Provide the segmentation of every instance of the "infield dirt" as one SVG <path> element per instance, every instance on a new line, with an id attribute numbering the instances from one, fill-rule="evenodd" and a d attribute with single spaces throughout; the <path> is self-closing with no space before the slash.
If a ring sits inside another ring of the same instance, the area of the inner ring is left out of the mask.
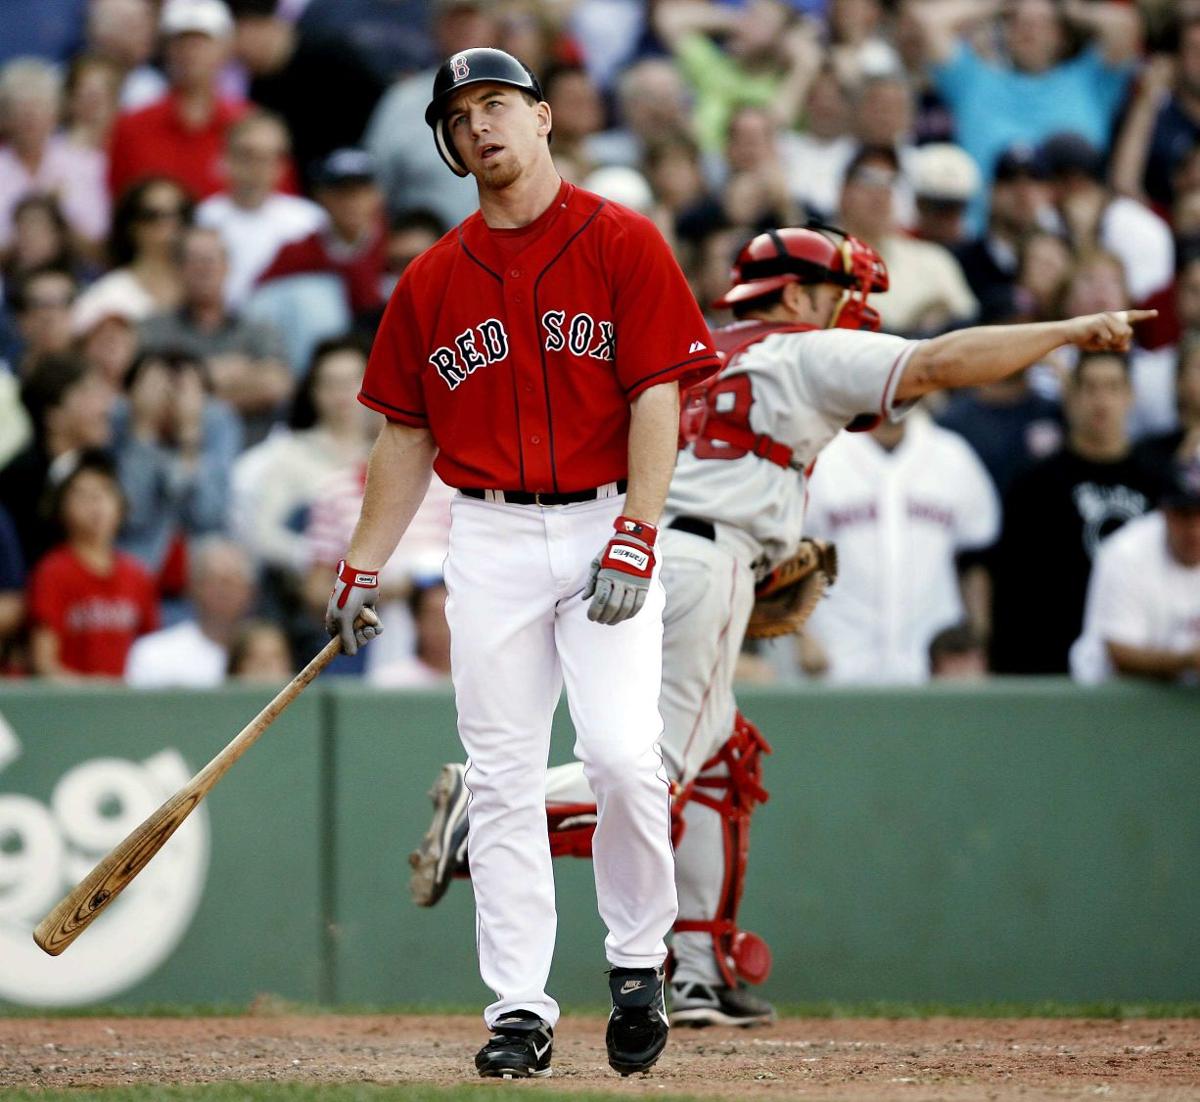
<path id="1" fill-rule="evenodd" d="M 556 1035 L 553 1085 L 556 1089 L 731 1099 L 799 1097 L 822 1100 L 965 1102 L 1001 1098 L 1096 1099 L 1154 1102 L 1200 1099 L 1200 1019 L 1081 1020 L 1075 1019 L 788 1019 L 758 1030 L 676 1030 L 664 1058 L 652 1073 L 622 1081 L 604 1060 L 602 1017 L 566 1016 Z M 470 1060 L 485 1037 L 479 1018 L 464 1016 L 243 1017 L 185 1019 L 113 1018 L 0 1019 L 0 1088 L 69 1088 L 250 1081 L 459 1085 L 475 1081 Z"/>

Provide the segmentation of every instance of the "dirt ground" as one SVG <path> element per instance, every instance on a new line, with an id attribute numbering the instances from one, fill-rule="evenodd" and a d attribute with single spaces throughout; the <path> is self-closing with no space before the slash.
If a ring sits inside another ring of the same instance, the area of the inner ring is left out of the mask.
<path id="1" fill-rule="evenodd" d="M 996 1098 L 1103 1099 L 1164 1102 L 1200 1098 L 1200 1020 L 1044 1020 L 1034 1019 L 826 1020 L 788 1019 L 760 1030 L 676 1030 L 661 1064 L 650 1074 L 622 1081 L 605 1065 L 601 1017 L 564 1017 L 556 1038 L 553 1085 L 560 1089 L 611 1090 L 633 1095 L 684 1094 L 712 1098 L 782 1098 L 973 1102 Z M 475 1080 L 470 1059 L 485 1038 L 478 1018 L 401 1016 L 251 1017 L 173 1019 L 0 1019 L 0 1095 L 5 1087 L 94 1087 L 115 1085 L 270 1080 L 315 1083 L 402 1083 L 461 1084 Z"/>

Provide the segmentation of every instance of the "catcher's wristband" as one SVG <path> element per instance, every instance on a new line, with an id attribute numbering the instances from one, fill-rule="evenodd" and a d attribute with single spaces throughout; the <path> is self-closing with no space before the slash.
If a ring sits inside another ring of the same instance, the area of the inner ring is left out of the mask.
<path id="1" fill-rule="evenodd" d="M 623 515 L 618 517 L 614 523 L 615 534 L 606 547 L 600 561 L 600 569 L 613 569 L 633 576 L 649 579 L 652 575 L 655 563 L 653 548 L 657 538 L 657 527 Z"/>
<path id="2" fill-rule="evenodd" d="M 339 561 L 337 569 L 337 579 L 344 586 L 338 596 L 336 604 L 339 609 L 344 608 L 352 588 L 369 589 L 378 589 L 379 583 L 378 571 L 370 571 L 360 570 L 350 565 L 344 559 Z"/>

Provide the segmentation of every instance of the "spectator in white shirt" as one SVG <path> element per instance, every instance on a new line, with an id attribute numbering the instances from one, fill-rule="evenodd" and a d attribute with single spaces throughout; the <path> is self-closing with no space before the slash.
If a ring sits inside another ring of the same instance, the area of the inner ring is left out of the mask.
<path id="1" fill-rule="evenodd" d="M 254 572 L 247 553 L 235 543 L 218 537 L 209 537 L 192 544 L 189 549 L 189 593 L 195 618 L 144 636 L 135 642 L 126 661 L 125 680 L 131 686 L 141 688 L 189 687 L 198 688 L 218 686 L 224 681 L 229 662 L 229 649 L 255 598 Z"/>
<path id="2" fill-rule="evenodd" d="M 932 423 L 922 411 L 900 422 L 885 422 L 869 433 L 842 433 L 822 451 L 810 483 L 805 534 L 837 543 L 839 568 L 837 582 L 814 611 L 805 631 L 826 651 L 829 680 L 841 683 L 918 683 L 929 679 L 929 644 L 938 630 L 967 619 L 978 629 L 986 628 L 987 591 L 983 568 L 970 556 L 992 545 L 999 531 L 1000 505 L 990 477 L 964 438 Z"/>
<path id="3" fill-rule="evenodd" d="M 225 287 L 226 303 L 237 308 L 244 304 L 259 275 L 267 268 L 282 245 L 304 238 L 324 226 L 328 219 L 322 207 L 308 199 L 278 191 L 287 169 L 290 143 L 287 129 L 278 117 L 265 111 L 253 111 L 228 129 L 225 160 L 230 188 L 200 203 L 195 216 L 198 224 L 219 231 L 228 251 L 229 269 Z"/>
<path id="4" fill-rule="evenodd" d="M 105 162 L 101 151 L 78 146 L 57 130 L 62 107 L 62 82 L 52 64 L 36 58 L 17 58 L 0 69 L 0 131 L 6 135 L 7 144 L 0 148 L 0 253 L 8 246 L 12 231 L 11 215 L 16 204 L 29 193 L 54 194 L 69 225 L 81 241 L 97 247 L 109 229 L 110 205 L 105 176 Z"/>
<path id="5" fill-rule="evenodd" d="M 1089 584 L 1083 631 L 1071 651 L 1071 671 L 1076 680 L 1093 684 L 1120 674 L 1165 681 L 1200 682 L 1200 456 L 1199 452 L 1189 460 L 1175 465 L 1159 508 L 1127 524 L 1100 545 Z"/>

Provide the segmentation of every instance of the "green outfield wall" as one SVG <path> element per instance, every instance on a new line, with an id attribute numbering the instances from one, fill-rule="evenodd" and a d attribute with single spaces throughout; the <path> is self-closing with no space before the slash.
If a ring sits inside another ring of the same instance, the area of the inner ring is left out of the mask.
<path id="1" fill-rule="evenodd" d="M 1200 996 L 1200 692 L 1124 684 L 1085 691 L 1057 681 L 1015 681 L 982 687 L 863 690 L 746 691 L 742 706 L 776 748 L 765 773 L 772 798 L 757 814 L 743 921 L 770 941 L 777 964 L 764 992 L 781 1002 L 869 999 L 977 1003 L 992 1001 L 1196 1001 Z M 199 812 L 119 901 L 62 957 L 51 960 L 32 947 L 29 932 L 42 913 L 119 837 L 231 738 L 270 695 L 248 691 L 154 694 L 15 686 L 0 696 L 0 1003 L 57 1006 L 103 1003 L 245 1003 L 261 994 L 340 1004 L 476 1005 L 489 998 L 475 975 L 471 886 L 455 882 L 441 906 L 423 911 L 407 902 L 407 856 L 428 822 L 427 790 L 442 762 L 458 756 L 451 697 L 445 693 L 381 693 L 331 679 L 312 687 L 228 775 Z M 558 861 L 559 945 L 551 989 L 567 1005 L 602 1002 L 605 962 L 588 861 Z M 572 735 L 562 708 L 556 728 L 552 760 L 569 760 Z"/>

